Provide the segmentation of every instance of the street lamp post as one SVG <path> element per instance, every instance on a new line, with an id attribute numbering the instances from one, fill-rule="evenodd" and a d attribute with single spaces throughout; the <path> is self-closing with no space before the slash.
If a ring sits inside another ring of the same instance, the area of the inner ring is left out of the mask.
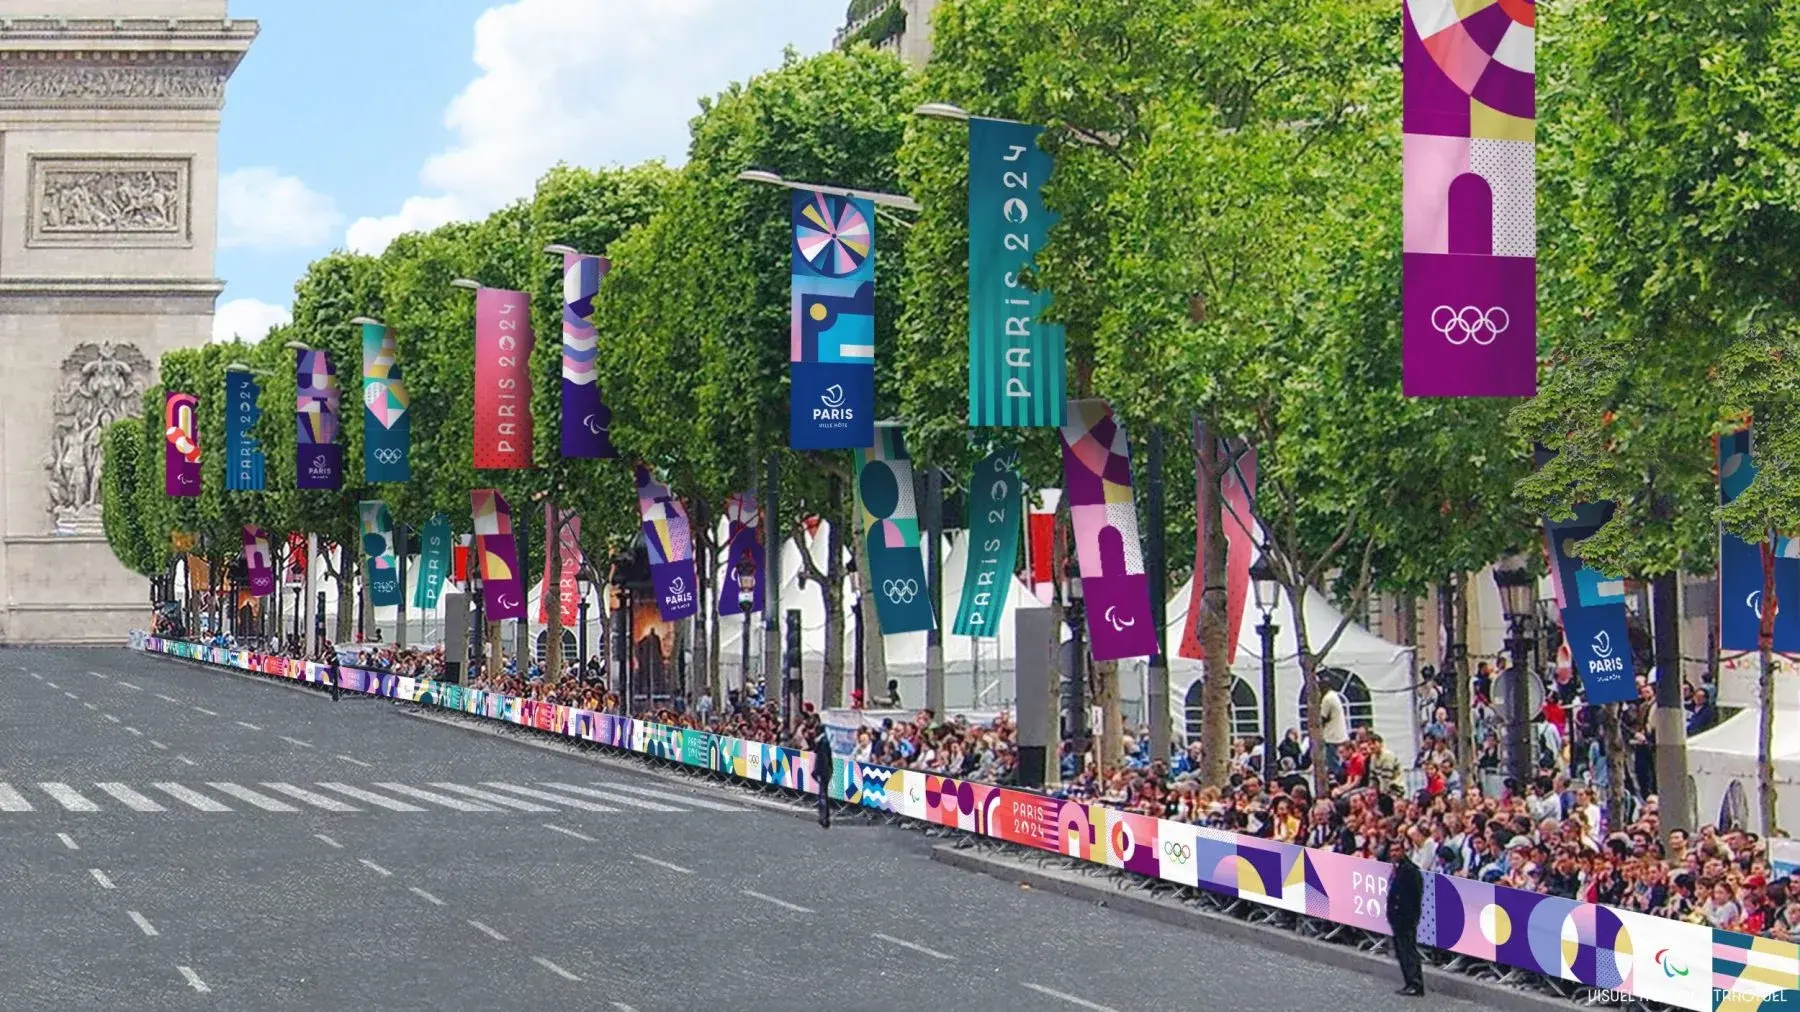
<path id="1" fill-rule="evenodd" d="M 586 564 L 577 570 L 576 579 L 579 597 L 578 612 L 579 629 L 578 634 L 578 664 L 583 678 L 586 678 L 588 657 L 588 632 L 589 608 L 588 595 L 592 585 Z"/>
<path id="2" fill-rule="evenodd" d="M 1257 628 L 1261 643 L 1261 721 L 1263 729 L 1263 776 L 1265 783 L 1272 781 L 1276 774 L 1277 746 L 1275 663 L 1276 637 L 1279 627 L 1273 623 L 1273 614 L 1278 603 L 1279 585 L 1266 558 L 1259 556 L 1249 571 L 1256 605 L 1261 615 L 1261 621 Z M 1328 762 L 1329 758 L 1319 753 L 1323 743 L 1315 743 L 1314 762 Z"/>
<path id="3" fill-rule="evenodd" d="M 1530 776 L 1533 769 L 1529 737 L 1530 717 L 1530 695 L 1528 682 L 1535 618 L 1536 579 L 1528 569 L 1526 557 L 1517 552 L 1506 555 L 1494 568 L 1494 577 L 1500 593 L 1503 611 L 1508 627 L 1506 647 L 1511 660 L 1511 669 L 1505 692 L 1508 764 L 1509 774 L 1522 785 Z"/>
<path id="4" fill-rule="evenodd" d="M 1072 558 L 1065 561 L 1064 584 L 1065 610 L 1071 633 L 1071 655 L 1063 697 L 1064 721 L 1063 739 L 1079 744 L 1086 736 L 1085 681 L 1084 602 L 1081 581 Z"/>
<path id="5" fill-rule="evenodd" d="M 740 558 L 736 571 L 738 590 L 738 603 L 742 616 L 740 652 L 740 684 L 743 695 L 747 696 L 749 688 L 750 628 L 750 617 L 754 606 L 756 571 L 751 552 L 747 551 Z"/>

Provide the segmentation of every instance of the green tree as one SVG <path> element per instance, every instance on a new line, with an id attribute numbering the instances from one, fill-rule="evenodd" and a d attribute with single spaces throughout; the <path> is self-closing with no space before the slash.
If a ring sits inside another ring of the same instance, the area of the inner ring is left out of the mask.
<path id="1" fill-rule="evenodd" d="M 102 487 L 102 516 L 104 532 L 115 557 L 129 570 L 145 577 L 157 577 L 163 571 L 166 540 L 159 542 L 153 539 L 137 506 L 139 483 L 156 480 L 149 464 L 143 418 L 126 415 L 108 426 L 103 436 Z"/>

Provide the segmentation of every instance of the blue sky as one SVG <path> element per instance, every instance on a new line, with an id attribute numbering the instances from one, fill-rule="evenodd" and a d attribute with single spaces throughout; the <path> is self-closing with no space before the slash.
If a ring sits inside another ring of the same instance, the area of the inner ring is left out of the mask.
<path id="1" fill-rule="evenodd" d="M 655 156 L 679 164 L 697 99 L 779 63 L 784 44 L 808 53 L 824 49 L 843 18 L 843 0 L 230 0 L 231 16 L 259 20 L 262 33 L 230 83 L 220 142 L 221 174 L 219 276 L 227 282 L 213 334 L 254 339 L 285 318 L 294 283 L 311 260 L 338 247 L 377 252 L 400 232 L 478 216 L 530 192 L 533 181 L 558 160 L 587 165 L 630 164 Z"/>

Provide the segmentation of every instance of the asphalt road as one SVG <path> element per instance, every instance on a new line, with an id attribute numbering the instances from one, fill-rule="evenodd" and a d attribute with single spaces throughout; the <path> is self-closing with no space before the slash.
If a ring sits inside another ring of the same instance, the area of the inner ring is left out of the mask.
<path id="1" fill-rule="evenodd" d="M 890 827 L 841 823 L 826 831 L 743 791 L 696 787 L 622 759 L 597 762 L 411 717 L 390 701 L 345 698 L 118 650 L 3 650 L 0 659 L 0 1010 L 428 1010 L 493 1009 L 973 1010 L 1362 1009 L 1398 1007 L 1393 981 L 1272 955 L 1249 944 L 1175 928 L 931 863 L 927 838 Z M 1477 1008 L 1433 997 L 1430 1008 Z"/>

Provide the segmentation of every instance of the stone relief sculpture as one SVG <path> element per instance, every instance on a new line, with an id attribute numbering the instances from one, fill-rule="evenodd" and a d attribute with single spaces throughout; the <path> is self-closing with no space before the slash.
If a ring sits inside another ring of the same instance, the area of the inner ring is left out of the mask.
<path id="1" fill-rule="evenodd" d="M 37 199 L 37 233 L 44 236 L 126 233 L 180 234 L 185 230 L 185 169 L 167 164 L 139 167 L 104 167 L 85 164 L 66 165 L 40 164 L 40 183 Z"/>
<path id="2" fill-rule="evenodd" d="M 61 385 L 54 402 L 55 421 L 51 448 L 43 463 L 48 475 L 49 508 L 58 534 L 89 534 L 101 532 L 101 440 L 104 429 L 118 418 L 138 413 L 151 371 L 150 362 L 134 344 L 82 343 L 63 361 Z"/>
<path id="3" fill-rule="evenodd" d="M 216 64 L 178 64 L 145 66 L 38 64 L 0 66 L 0 103 L 70 103 L 165 102 L 183 105 L 216 106 L 222 98 L 229 65 Z"/>

